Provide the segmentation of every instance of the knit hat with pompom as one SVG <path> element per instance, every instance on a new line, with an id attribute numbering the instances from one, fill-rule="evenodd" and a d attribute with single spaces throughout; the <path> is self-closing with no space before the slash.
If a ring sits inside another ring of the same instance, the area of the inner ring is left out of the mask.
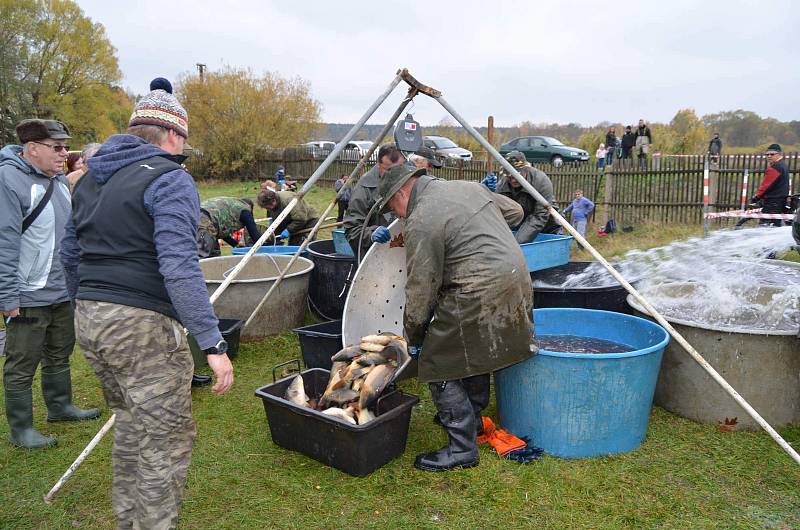
<path id="1" fill-rule="evenodd" d="M 139 100 L 135 106 L 129 122 L 129 126 L 144 125 L 153 125 L 173 130 L 184 138 L 188 138 L 188 114 L 172 93 L 173 89 L 171 84 L 167 79 L 159 77 L 151 81 L 149 93 Z"/>

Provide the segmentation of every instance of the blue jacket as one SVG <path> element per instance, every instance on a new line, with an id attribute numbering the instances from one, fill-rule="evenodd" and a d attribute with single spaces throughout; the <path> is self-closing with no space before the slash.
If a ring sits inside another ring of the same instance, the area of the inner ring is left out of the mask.
<path id="1" fill-rule="evenodd" d="M 571 212 L 574 220 L 586 220 L 595 207 L 593 202 L 585 197 L 580 198 L 582 199 L 574 199 L 570 205 L 563 212 L 565 216 Z"/>
<path id="2" fill-rule="evenodd" d="M 52 179 L 21 157 L 22 147 L 15 145 L 9 145 L 0 150 L 0 310 L 7 311 L 22 307 L 41 307 L 68 301 L 63 270 L 57 257 L 62 233 L 71 211 L 69 188 L 63 173 L 53 177 L 54 190 L 49 202 L 23 235 L 21 231 L 23 219 L 31 213 L 43 198 Z"/>
<path id="3" fill-rule="evenodd" d="M 195 184 L 191 176 L 183 169 L 167 172 L 152 182 L 145 191 L 143 198 L 143 208 L 153 218 L 155 227 L 153 236 L 159 265 L 159 271 L 164 278 L 165 286 L 181 322 L 196 339 L 202 350 L 215 345 L 222 339 L 197 257 L 197 231 L 200 203 Z M 165 155 L 164 151 L 136 136 L 121 134 L 111 136 L 88 162 L 89 171 L 84 178 L 94 177 L 99 184 L 106 183 L 116 171 L 136 162 L 158 155 Z M 75 297 L 80 279 L 76 273 L 80 257 L 80 247 L 71 218 L 66 226 L 60 254 L 67 279 L 67 286 L 71 298 Z"/>

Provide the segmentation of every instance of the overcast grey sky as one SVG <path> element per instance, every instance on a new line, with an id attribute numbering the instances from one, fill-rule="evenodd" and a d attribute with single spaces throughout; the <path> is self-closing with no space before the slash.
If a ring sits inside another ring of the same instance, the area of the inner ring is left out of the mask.
<path id="1" fill-rule="evenodd" d="M 88 16 L 104 25 L 117 51 L 126 87 L 143 94 L 152 77 L 163 76 L 173 80 L 200 62 L 214 70 L 226 65 L 251 68 L 256 74 L 268 70 L 286 77 L 299 76 L 310 83 L 313 96 L 323 104 L 322 119 L 328 122 L 354 122 L 389 84 L 398 68 L 405 67 L 419 80 L 442 91 L 447 100 L 474 125 L 485 124 L 487 115 L 494 115 L 496 125 L 511 125 L 524 121 L 593 124 L 603 121 L 632 123 L 641 118 L 666 123 L 681 108 L 694 108 L 698 115 L 741 108 L 785 121 L 800 119 L 800 2 L 771 0 L 751 1 L 704 1 L 672 0 L 668 2 L 528 1 L 360 1 L 144 0 L 126 3 L 104 0 L 77 0 Z M 416 97 L 412 112 L 422 124 L 436 124 L 447 114 L 442 107 L 423 96 Z M 406 90 L 401 86 L 369 123 L 386 121 Z"/>

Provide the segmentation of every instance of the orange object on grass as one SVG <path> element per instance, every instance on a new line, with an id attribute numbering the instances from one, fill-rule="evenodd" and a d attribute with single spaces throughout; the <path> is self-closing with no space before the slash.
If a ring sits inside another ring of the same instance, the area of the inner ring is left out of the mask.
<path id="1" fill-rule="evenodd" d="M 478 436 L 477 441 L 479 444 L 488 443 L 494 448 L 498 455 L 505 456 L 510 452 L 522 449 L 526 447 L 527 443 L 514 435 L 502 429 L 497 428 L 493 422 L 489 417 L 482 417 L 483 430 L 483 434 Z"/>

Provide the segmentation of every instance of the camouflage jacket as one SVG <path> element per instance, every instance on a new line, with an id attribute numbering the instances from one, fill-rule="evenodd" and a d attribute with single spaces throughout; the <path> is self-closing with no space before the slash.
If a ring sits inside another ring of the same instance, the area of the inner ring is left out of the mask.
<path id="1" fill-rule="evenodd" d="M 201 210 L 205 210 L 209 215 L 217 230 L 217 238 L 222 239 L 228 237 L 234 232 L 242 228 L 240 218 L 242 210 L 249 210 L 249 206 L 240 199 L 231 197 L 216 197 L 205 200 L 201 204 Z"/>
<path id="2" fill-rule="evenodd" d="M 366 219 L 369 211 L 374 205 L 378 196 L 379 168 L 377 164 L 361 177 L 355 185 L 350 195 L 348 215 L 344 219 L 345 236 L 353 250 L 354 255 L 358 255 L 359 249 L 359 240 L 361 240 L 360 254 L 362 259 L 372 244 L 371 237 L 374 230 L 379 226 L 388 226 L 395 218 L 391 212 L 384 214 L 373 213 L 370 219 Z M 362 228 L 366 225 L 363 231 L 363 239 L 361 238 Z"/>

